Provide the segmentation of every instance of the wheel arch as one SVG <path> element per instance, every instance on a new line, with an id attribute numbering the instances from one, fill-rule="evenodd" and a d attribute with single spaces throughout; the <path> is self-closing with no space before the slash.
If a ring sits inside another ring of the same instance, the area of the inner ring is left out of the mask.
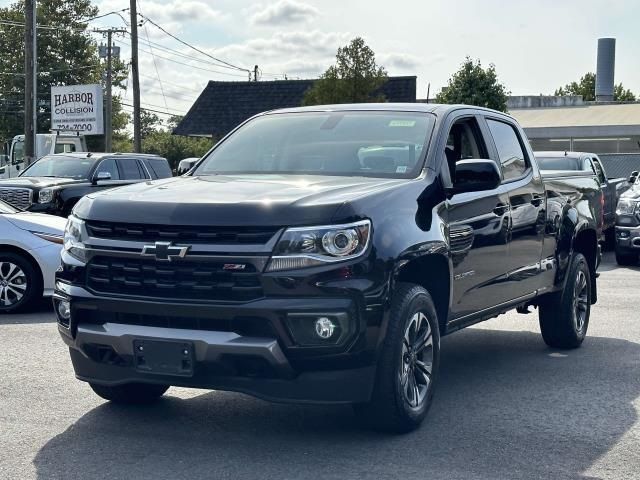
<path id="1" fill-rule="evenodd" d="M 446 327 L 451 301 L 451 287 L 452 283 L 450 262 L 447 256 L 440 254 L 429 254 L 410 260 L 403 264 L 397 269 L 395 277 L 395 282 L 403 282 L 416 284 L 421 286 L 429 292 L 435 305 L 438 317 L 441 336 L 446 333 Z"/>
<path id="2" fill-rule="evenodd" d="M 596 230 L 585 225 L 583 227 L 578 229 L 572 239 L 571 246 L 571 253 L 580 253 L 585 256 L 589 269 L 592 288 L 592 304 L 597 302 L 596 274 L 596 270 L 598 263 L 599 250 L 598 241 L 598 236 Z"/>

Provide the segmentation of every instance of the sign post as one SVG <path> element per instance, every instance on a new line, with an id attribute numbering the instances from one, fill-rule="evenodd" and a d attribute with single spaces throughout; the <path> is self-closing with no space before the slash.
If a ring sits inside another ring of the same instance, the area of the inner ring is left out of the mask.
<path id="1" fill-rule="evenodd" d="M 100 135 L 104 134 L 103 109 L 103 94 L 102 87 L 96 83 L 87 85 L 59 86 L 51 86 L 51 130 L 59 132 L 72 132 L 85 135 Z"/>

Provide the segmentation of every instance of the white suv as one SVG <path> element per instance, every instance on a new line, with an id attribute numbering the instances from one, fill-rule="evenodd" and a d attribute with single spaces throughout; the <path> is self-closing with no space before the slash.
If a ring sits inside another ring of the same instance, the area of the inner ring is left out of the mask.
<path id="1" fill-rule="evenodd" d="M 0 200 L 0 312 L 15 312 L 30 307 L 43 296 L 51 296 L 54 288 L 54 274 L 60 263 L 60 256 L 66 219 L 50 215 L 21 212 Z"/>

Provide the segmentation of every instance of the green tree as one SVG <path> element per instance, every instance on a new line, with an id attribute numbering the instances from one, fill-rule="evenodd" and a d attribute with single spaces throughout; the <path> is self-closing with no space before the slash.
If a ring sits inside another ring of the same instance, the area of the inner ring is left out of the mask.
<path id="1" fill-rule="evenodd" d="M 501 111 L 506 111 L 509 92 L 504 85 L 499 82 L 494 65 L 490 64 L 488 68 L 483 68 L 479 60 L 474 61 L 467 56 L 460 69 L 449 79 L 447 87 L 435 96 L 438 103 L 453 104 L 464 104 L 490 108 Z"/>
<path id="2" fill-rule="evenodd" d="M 302 105 L 378 102 L 385 100 L 384 95 L 380 93 L 380 89 L 386 82 L 388 78 L 386 70 L 382 67 L 377 65 L 374 52 L 367 46 L 362 38 L 356 37 L 347 45 L 338 49 L 336 57 L 336 64 L 328 68 L 305 94 Z"/>
<path id="3" fill-rule="evenodd" d="M 48 132 L 50 128 L 50 86 L 95 83 L 101 83 L 106 65 L 98 58 L 96 41 L 90 36 L 87 19 L 98 15 L 98 8 L 91 4 L 91 0 L 37 0 L 37 22 L 43 27 L 38 29 L 38 132 Z M 8 7 L 0 8 L 0 18 L 14 24 L 0 24 L 0 112 L 7 111 L 8 113 L 0 115 L 0 137 L 6 139 L 23 132 L 24 104 L 24 0 L 18 0 Z M 115 65 L 114 86 L 120 86 L 126 77 L 126 65 L 119 60 Z M 119 104 L 114 102 L 114 119 L 122 114 Z"/>
<path id="4" fill-rule="evenodd" d="M 140 135 L 143 140 L 157 130 L 161 129 L 163 125 L 161 120 L 159 116 L 152 112 L 145 109 L 141 109 L 140 120 Z"/>
<path id="5" fill-rule="evenodd" d="M 559 96 L 572 95 L 582 95 L 584 101 L 595 101 L 596 97 L 595 93 L 596 89 L 596 74 L 592 72 L 588 72 L 582 76 L 578 82 L 575 81 L 557 89 L 553 94 Z M 622 83 L 620 83 L 614 86 L 614 101 L 635 101 L 636 97 L 629 89 L 625 89 Z"/>
<path id="6" fill-rule="evenodd" d="M 210 149 L 213 144 L 213 140 L 206 138 L 186 137 L 182 136 L 172 135 L 171 131 L 164 129 L 151 131 L 142 141 L 142 149 L 144 153 L 156 154 L 168 159 L 172 169 L 176 169 L 180 160 L 189 157 L 201 157 Z"/>

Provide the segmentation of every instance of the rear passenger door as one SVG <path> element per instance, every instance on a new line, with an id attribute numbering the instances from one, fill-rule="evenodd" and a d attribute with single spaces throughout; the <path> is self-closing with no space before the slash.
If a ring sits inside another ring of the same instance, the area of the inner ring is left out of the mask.
<path id="1" fill-rule="evenodd" d="M 532 163 L 533 154 L 523 133 L 516 125 L 504 117 L 494 117 L 487 115 L 485 120 L 493 142 L 494 154 L 501 165 L 504 191 L 508 193 L 511 212 L 511 224 L 508 245 L 508 253 L 502 261 L 507 268 L 507 276 L 503 287 L 509 290 L 513 298 L 525 296 L 535 291 L 542 286 L 541 270 L 540 269 L 546 218 L 546 203 L 544 186 L 540 174 Z"/>

